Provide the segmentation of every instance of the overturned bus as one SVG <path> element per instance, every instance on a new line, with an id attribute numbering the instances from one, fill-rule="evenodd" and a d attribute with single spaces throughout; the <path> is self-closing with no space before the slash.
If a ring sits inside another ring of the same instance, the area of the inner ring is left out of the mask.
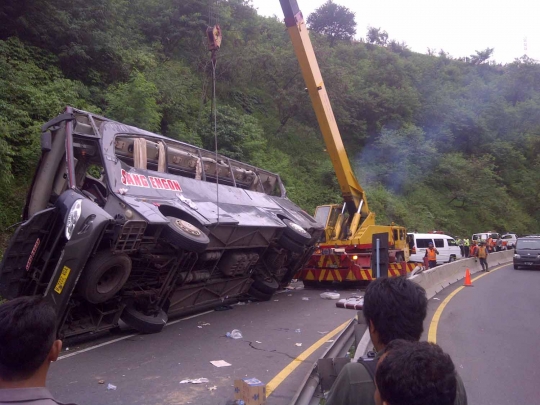
<path id="1" fill-rule="evenodd" d="M 269 300 L 274 292 L 288 283 L 309 258 L 324 228 L 313 218 L 288 199 L 280 176 L 197 147 L 110 120 L 91 113 L 68 107 L 62 114 L 43 125 L 41 140 L 42 155 L 26 200 L 21 223 L 12 237 L 0 265 L 0 296 L 9 299 L 25 295 L 42 295 L 57 309 L 59 337 L 68 337 L 115 328 L 120 320 L 143 333 L 159 332 L 170 317 L 203 310 L 249 295 L 260 300 Z"/>

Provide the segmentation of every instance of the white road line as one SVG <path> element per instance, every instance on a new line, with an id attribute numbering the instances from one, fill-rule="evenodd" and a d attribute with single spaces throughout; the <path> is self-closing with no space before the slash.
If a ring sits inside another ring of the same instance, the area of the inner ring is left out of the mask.
<path id="1" fill-rule="evenodd" d="M 58 360 L 62 360 L 71 357 L 108 345 L 140 335 L 140 333 L 135 333 L 115 339 L 84 349 L 78 351 L 63 355 L 58 357 Z M 215 311 L 208 311 L 197 314 L 170 322 L 169 322 L 164 326 L 170 326 L 180 322 L 195 318 L 204 315 L 214 312 Z"/>

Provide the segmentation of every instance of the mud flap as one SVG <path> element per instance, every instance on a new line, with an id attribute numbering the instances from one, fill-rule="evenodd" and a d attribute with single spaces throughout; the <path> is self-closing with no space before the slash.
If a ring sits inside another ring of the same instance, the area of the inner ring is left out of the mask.
<path id="1" fill-rule="evenodd" d="M 32 267 L 39 259 L 50 235 L 57 215 L 57 208 L 50 208 L 41 211 L 32 216 L 29 220 L 20 225 L 13 236 L 0 264 L 0 294 L 3 298 L 12 299 L 24 294 L 26 285 L 31 279 L 32 271 Z"/>

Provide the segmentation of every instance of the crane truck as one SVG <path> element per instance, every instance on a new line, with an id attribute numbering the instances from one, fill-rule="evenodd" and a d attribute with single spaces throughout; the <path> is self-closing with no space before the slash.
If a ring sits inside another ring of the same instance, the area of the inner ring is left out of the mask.
<path id="1" fill-rule="evenodd" d="M 405 227 L 393 225 L 377 225 L 375 221 L 375 213 L 369 210 L 365 192 L 359 183 L 351 167 L 333 112 L 331 105 L 304 19 L 296 0 L 280 0 L 285 19 L 285 24 L 289 33 L 318 122 L 329 155 L 335 171 L 343 199 L 343 203 L 318 206 L 314 216 L 325 228 L 316 250 L 306 265 L 296 276 L 306 284 L 320 284 L 325 282 L 362 281 L 376 278 L 371 265 L 373 242 L 373 234 L 388 234 L 389 271 L 388 276 L 398 276 L 404 271 L 410 271 L 412 266 L 399 264 L 408 260 L 409 252 L 406 240 L 407 233 Z"/>

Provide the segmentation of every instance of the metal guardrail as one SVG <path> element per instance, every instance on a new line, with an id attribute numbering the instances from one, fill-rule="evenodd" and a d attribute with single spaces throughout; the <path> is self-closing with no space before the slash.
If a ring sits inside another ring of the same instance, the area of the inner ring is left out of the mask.
<path id="1" fill-rule="evenodd" d="M 367 325 L 363 322 L 363 315 L 359 323 L 355 317 L 349 323 L 343 330 L 319 360 L 341 358 L 345 358 L 351 347 L 355 342 L 359 342 L 367 329 Z M 299 389 L 291 400 L 290 405 L 318 405 L 321 398 L 316 397 L 317 389 L 321 387 L 321 377 L 316 363 L 312 370 L 306 376 L 301 384 Z"/>

